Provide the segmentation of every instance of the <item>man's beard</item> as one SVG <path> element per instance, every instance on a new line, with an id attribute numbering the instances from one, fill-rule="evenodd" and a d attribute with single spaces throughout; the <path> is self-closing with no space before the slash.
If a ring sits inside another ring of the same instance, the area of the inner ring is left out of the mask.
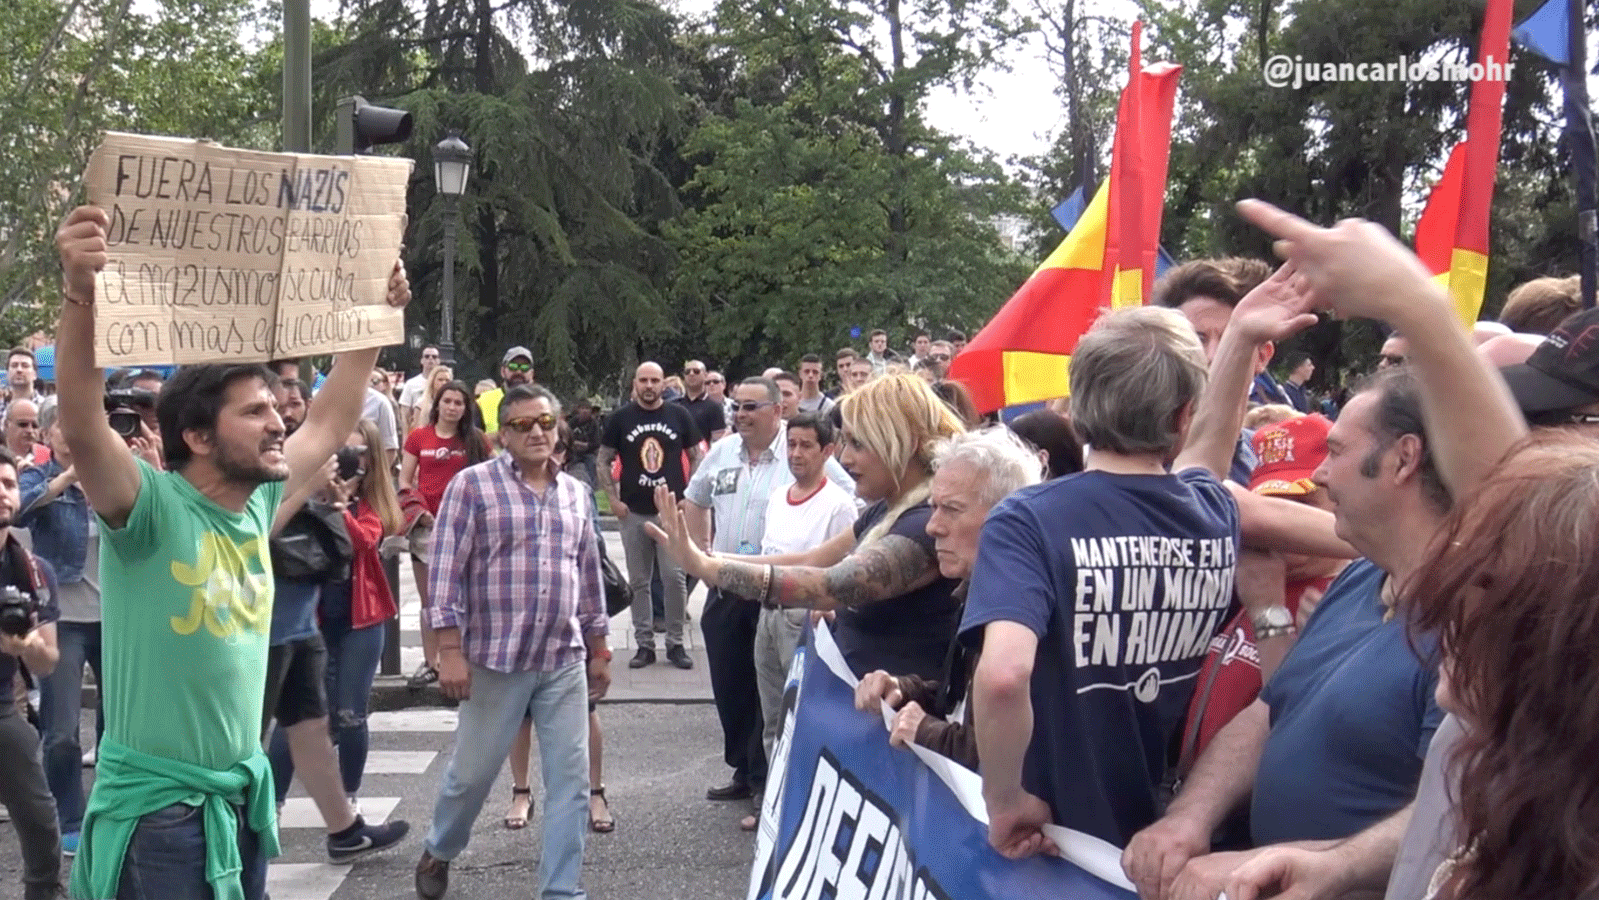
<path id="1" fill-rule="evenodd" d="M 506 379 L 506 386 L 516 386 L 525 385 L 529 383 L 529 376 L 525 373 L 512 373 Z"/>
<path id="2" fill-rule="evenodd" d="M 262 463 L 259 454 L 265 450 L 259 450 L 252 456 L 241 453 L 236 454 L 225 444 L 219 443 L 214 463 L 218 470 L 229 481 L 234 483 L 255 486 L 266 483 L 286 480 L 290 474 L 286 461 L 275 467 Z"/>
<path id="3" fill-rule="evenodd" d="M 11 511 L 0 512 L 0 530 L 6 529 L 12 526 L 14 522 L 14 513 Z"/>

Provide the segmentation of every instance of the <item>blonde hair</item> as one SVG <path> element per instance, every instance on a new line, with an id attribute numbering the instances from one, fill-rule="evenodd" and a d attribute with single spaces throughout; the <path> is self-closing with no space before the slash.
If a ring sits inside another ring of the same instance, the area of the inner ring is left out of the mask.
<path id="1" fill-rule="evenodd" d="M 357 422 L 356 429 L 367 446 L 368 466 L 361 482 L 360 499 L 371 506 L 378 515 L 382 523 L 384 536 L 396 535 L 404 522 L 395 489 L 384 454 L 382 439 L 377 426 L 372 420 L 363 418 Z"/>
<path id="2" fill-rule="evenodd" d="M 1285 404 L 1267 404 L 1248 410 L 1242 422 L 1243 429 L 1255 430 L 1297 418 L 1304 414 L 1292 407 Z"/>
<path id="3" fill-rule="evenodd" d="M 928 499 L 930 487 L 927 476 L 932 473 L 934 453 L 939 443 L 967 430 L 955 413 L 939 398 L 922 378 L 909 374 L 880 376 L 847 395 L 840 401 L 842 423 L 853 439 L 880 458 L 893 477 L 898 498 L 890 507 L 880 522 L 863 535 L 857 546 L 864 547 L 886 534 L 904 511 Z M 900 494 L 902 477 L 914 467 L 924 476 L 915 487 Z"/>
<path id="4" fill-rule="evenodd" d="M 417 405 L 414 409 L 410 426 L 414 428 L 427 424 L 432 407 L 438 390 L 453 380 L 453 372 L 450 367 L 441 364 L 435 366 L 428 376 L 422 396 Z"/>

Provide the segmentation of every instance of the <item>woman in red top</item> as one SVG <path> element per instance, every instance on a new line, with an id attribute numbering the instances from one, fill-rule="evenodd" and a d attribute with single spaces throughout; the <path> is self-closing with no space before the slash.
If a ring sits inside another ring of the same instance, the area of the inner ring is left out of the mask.
<path id="1" fill-rule="evenodd" d="M 344 523 L 353 545 L 349 580 L 322 584 L 318 611 L 320 628 L 327 650 L 326 680 L 331 736 L 337 748 L 344 789 L 354 805 L 363 777 L 369 742 L 366 720 L 369 698 L 384 646 L 384 623 L 397 615 L 397 604 L 389 586 L 378 549 L 384 539 L 400 530 L 402 517 L 388 467 L 380 462 L 383 447 L 376 424 L 363 418 L 346 443 L 347 451 L 353 449 L 359 462 L 355 475 L 347 480 L 335 474 L 327 492 L 331 501 L 343 504 Z M 293 772 L 282 728 L 274 734 L 272 750 L 283 767 L 285 785 Z"/>
<path id="2" fill-rule="evenodd" d="M 404 440 L 399 485 L 402 491 L 416 491 L 430 515 L 427 521 L 414 527 L 409 534 L 414 579 L 423 609 L 430 605 L 427 590 L 428 557 L 432 530 L 431 516 L 436 514 L 443 495 L 451 479 L 464 468 L 485 461 L 492 453 L 487 438 L 478 428 L 470 411 L 476 404 L 464 382 L 452 381 L 437 390 L 428 413 L 428 424 L 411 431 Z M 417 687 L 436 681 L 437 646 L 433 633 L 423 617 L 420 626 L 425 661 L 410 680 Z"/>

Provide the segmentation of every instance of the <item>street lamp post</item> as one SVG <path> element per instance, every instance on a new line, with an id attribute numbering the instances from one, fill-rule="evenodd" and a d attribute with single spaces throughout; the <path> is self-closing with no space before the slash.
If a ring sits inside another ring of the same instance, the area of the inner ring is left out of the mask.
<path id="1" fill-rule="evenodd" d="M 457 207 L 460 196 L 464 193 L 472 161 L 471 149 L 460 137 L 458 132 L 453 131 L 434 147 L 436 188 L 446 201 L 443 291 L 441 313 L 440 364 L 454 367 L 455 362 L 454 324 L 454 270 L 457 234 Z"/>

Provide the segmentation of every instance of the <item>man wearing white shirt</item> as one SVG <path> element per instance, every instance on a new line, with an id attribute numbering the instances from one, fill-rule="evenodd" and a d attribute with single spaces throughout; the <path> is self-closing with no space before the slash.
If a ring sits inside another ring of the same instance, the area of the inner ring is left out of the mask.
<path id="1" fill-rule="evenodd" d="M 406 422 L 412 421 L 415 408 L 419 405 L 426 388 L 427 380 L 435 366 L 439 364 L 440 354 L 437 346 L 429 345 L 423 348 L 421 354 L 421 373 L 407 380 L 402 387 L 399 399 L 399 405 Z"/>
<path id="2" fill-rule="evenodd" d="M 775 381 L 751 377 L 734 388 L 736 432 L 715 442 L 686 486 L 683 508 L 691 536 L 702 546 L 720 553 L 755 557 L 761 552 L 770 497 L 782 495 L 795 478 L 783 459 L 786 447 L 785 426 L 780 416 L 780 392 Z M 733 770 L 731 782 L 707 790 L 708 800 L 742 800 L 760 792 L 766 777 L 766 758 L 762 743 L 764 719 L 754 668 L 755 632 L 761 610 L 754 602 L 713 589 L 707 597 L 701 619 L 714 699 L 724 734 L 724 759 Z M 829 456 L 827 466 L 833 477 L 853 485 L 840 465 Z"/>
<path id="3" fill-rule="evenodd" d="M 782 491 L 774 491 L 768 501 L 761 550 L 763 556 L 804 553 L 851 529 L 860 511 L 852 494 L 827 477 L 826 464 L 833 460 L 834 429 L 827 417 L 803 412 L 788 422 L 786 434 L 788 468 L 795 481 Z M 806 608 L 769 606 L 761 610 L 756 628 L 754 655 L 756 679 L 764 722 L 763 747 L 769 759 L 783 720 L 783 696 L 789 668 L 809 614 Z"/>

